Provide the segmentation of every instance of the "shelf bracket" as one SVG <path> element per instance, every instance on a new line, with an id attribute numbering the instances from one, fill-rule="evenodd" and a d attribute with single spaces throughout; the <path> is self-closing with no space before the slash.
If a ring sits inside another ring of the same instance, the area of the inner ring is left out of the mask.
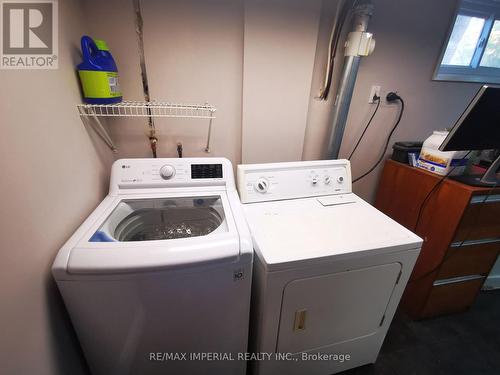
<path id="1" fill-rule="evenodd" d="M 117 148 L 104 126 L 100 120 L 97 116 L 94 109 L 92 108 L 85 109 L 84 107 L 78 106 L 79 113 L 83 120 L 94 129 L 94 130 L 113 152 L 113 153 L 117 153 Z M 96 126 L 92 126 L 92 122 L 88 119 L 91 118 L 94 120 Z"/>
<path id="2" fill-rule="evenodd" d="M 100 136 L 106 143 L 111 149 L 113 153 L 117 153 L 117 148 L 107 131 L 98 117 L 96 116 L 95 111 L 92 110 L 91 116 L 94 120 L 97 126 L 97 129 L 95 129 Z"/>
<path id="3" fill-rule="evenodd" d="M 205 152 L 209 153 L 211 152 L 210 147 L 211 136 L 212 126 L 213 117 L 211 117 L 209 121 L 208 132 L 207 137 L 207 141 L 205 149 Z"/>

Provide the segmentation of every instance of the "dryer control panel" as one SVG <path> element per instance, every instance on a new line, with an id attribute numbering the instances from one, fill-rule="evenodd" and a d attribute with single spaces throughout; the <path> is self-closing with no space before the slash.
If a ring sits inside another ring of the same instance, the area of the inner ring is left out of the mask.
<path id="1" fill-rule="evenodd" d="M 247 203 L 299 198 L 352 193 L 350 162 L 346 160 L 325 160 L 323 161 L 314 161 L 243 165 L 239 165 L 237 172 L 237 186 L 242 203 Z"/>

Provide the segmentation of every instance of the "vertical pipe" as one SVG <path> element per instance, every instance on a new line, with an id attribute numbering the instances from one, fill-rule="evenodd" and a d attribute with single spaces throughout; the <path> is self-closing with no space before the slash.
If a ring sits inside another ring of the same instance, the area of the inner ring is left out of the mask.
<path id="1" fill-rule="evenodd" d="M 347 55 L 345 57 L 335 102 L 333 116 L 329 134 L 326 156 L 327 159 L 337 159 L 340 149 L 346 124 L 354 88 L 361 58 L 360 56 L 353 56 Z M 373 12 L 373 5 L 369 3 L 357 5 L 353 12 L 352 27 L 351 31 L 362 32 L 366 32 L 369 21 Z"/>
<path id="2" fill-rule="evenodd" d="M 332 123 L 329 134 L 327 152 L 327 159 L 337 159 L 340 149 L 346 124 L 350 105 L 361 58 L 358 56 L 347 56 L 345 58 L 334 108 Z"/>

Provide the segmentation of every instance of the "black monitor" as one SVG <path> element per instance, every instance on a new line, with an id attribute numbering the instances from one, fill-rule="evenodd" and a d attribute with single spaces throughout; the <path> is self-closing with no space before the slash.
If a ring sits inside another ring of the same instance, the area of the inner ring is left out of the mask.
<path id="1" fill-rule="evenodd" d="M 439 148 L 442 151 L 459 151 L 500 149 L 500 88 L 484 86 L 483 85 L 469 104 Z M 497 177 L 496 173 L 500 166 L 500 157 L 498 157 L 484 175 L 480 176 L 460 176 L 454 178 L 467 184 L 477 186 L 500 186 L 500 182 Z"/>

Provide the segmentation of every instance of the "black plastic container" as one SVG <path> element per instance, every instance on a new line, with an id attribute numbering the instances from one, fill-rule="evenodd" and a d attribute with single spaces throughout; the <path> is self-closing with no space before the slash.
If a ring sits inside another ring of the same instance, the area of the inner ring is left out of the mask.
<path id="1" fill-rule="evenodd" d="M 419 154 L 422 148 L 423 142 L 395 142 L 393 145 L 393 151 L 391 159 L 402 163 L 409 164 L 409 160 L 408 153 L 414 153 Z"/>

